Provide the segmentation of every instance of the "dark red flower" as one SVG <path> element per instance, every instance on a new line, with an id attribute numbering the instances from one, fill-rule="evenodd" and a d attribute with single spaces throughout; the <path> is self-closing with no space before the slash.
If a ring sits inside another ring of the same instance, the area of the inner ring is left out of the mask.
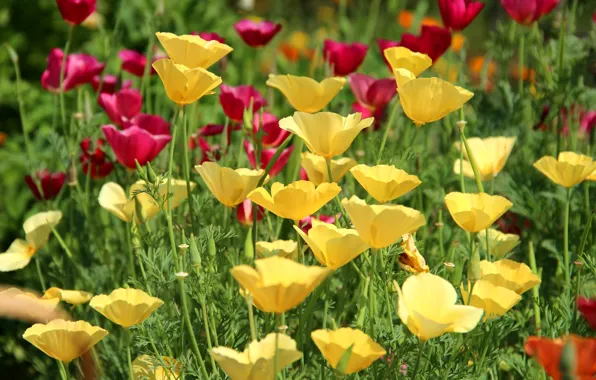
<path id="1" fill-rule="evenodd" d="M 290 134 L 290 132 L 283 130 L 279 127 L 279 121 L 277 117 L 271 113 L 263 112 L 263 121 L 260 120 L 260 113 L 254 113 L 253 122 L 253 133 L 256 135 L 261 127 L 264 133 L 261 140 L 263 148 L 269 148 L 276 147 L 283 143 Z"/>
<path id="2" fill-rule="evenodd" d="M 98 99 L 99 104 L 106 112 L 111 121 L 117 125 L 122 126 L 130 124 L 132 118 L 139 114 L 142 108 L 142 97 L 140 92 L 135 89 L 124 89 L 113 94 L 101 93 Z"/>
<path id="3" fill-rule="evenodd" d="M 47 200 L 55 198 L 59 193 L 66 179 L 66 173 L 60 172 L 52 173 L 45 169 L 41 170 L 38 170 L 35 174 L 37 181 L 35 181 L 31 175 L 25 176 L 25 181 L 35 197 L 39 200 Z M 36 182 L 39 182 L 39 189 L 38 187 Z M 41 193 L 39 192 L 41 187 Z"/>
<path id="4" fill-rule="evenodd" d="M 450 29 L 434 26 L 422 25 L 420 36 L 418 36 L 411 34 L 403 34 L 401 39 L 400 46 L 404 46 L 414 52 L 422 53 L 427 55 L 432 59 L 433 63 L 443 55 L 450 46 L 452 37 Z"/>
<path id="5" fill-rule="evenodd" d="M 206 41 L 210 41 L 214 40 L 217 41 L 221 43 L 225 43 L 225 39 L 217 33 L 215 32 L 202 32 L 196 33 L 198 32 L 192 32 L 191 34 L 197 35 Z"/>
<path id="6" fill-rule="evenodd" d="M 468 26 L 485 6 L 486 5 L 478 1 L 466 0 L 439 0 L 440 13 L 445 27 L 457 30 L 463 30 Z"/>
<path id="7" fill-rule="evenodd" d="M 549 13 L 558 5 L 560 0 L 501 0 L 501 3 L 508 15 L 521 25 L 529 25 L 539 20 L 543 16 Z"/>
<path id="8" fill-rule="evenodd" d="M 159 115 L 152 115 L 141 113 L 131 119 L 130 123 L 124 125 L 124 129 L 128 128 L 135 125 L 145 130 L 154 135 L 170 135 L 170 123 L 165 120 Z"/>
<path id="9" fill-rule="evenodd" d="M 345 76 L 356 71 L 363 61 L 366 55 L 368 47 L 366 44 L 358 43 L 344 43 L 328 39 L 324 40 L 323 53 L 323 57 L 333 68 L 334 75 L 339 76 Z"/>
<path id="10" fill-rule="evenodd" d="M 267 21 L 255 22 L 251 20 L 245 19 L 234 24 L 234 28 L 243 41 L 248 45 L 252 47 L 258 47 L 267 45 L 281 29 L 283 25 Z"/>
<path id="11" fill-rule="evenodd" d="M 90 15 L 95 11 L 96 7 L 96 0 L 56 0 L 57 5 L 59 9 L 61 15 L 64 20 L 70 23 L 75 24 L 80 24 Z"/>
<path id="12" fill-rule="evenodd" d="M 204 136 L 214 136 L 223 133 L 224 129 L 225 129 L 225 125 L 212 124 L 208 124 L 203 127 L 199 130 L 199 135 Z"/>
<path id="13" fill-rule="evenodd" d="M 387 78 L 379 79 L 363 74 L 354 73 L 349 76 L 349 82 L 353 93 L 358 103 L 372 110 L 379 108 L 385 108 L 397 93 L 397 86 L 395 80 Z"/>
<path id="14" fill-rule="evenodd" d="M 63 79 L 63 88 L 65 92 L 83 84 L 92 82 L 94 77 L 100 74 L 106 66 L 90 55 L 76 53 L 78 54 L 71 54 L 66 57 L 66 64 Z M 60 78 L 63 58 L 64 54 L 61 49 L 55 48 L 51 50 L 47 60 L 47 68 L 43 73 L 41 79 L 42 88 L 52 92 L 59 92 L 60 88 Z"/>
<path id="15" fill-rule="evenodd" d="M 236 215 L 238 220 L 241 224 L 249 227 L 253 225 L 253 205 L 251 200 L 247 199 L 237 206 L 236 211 Z M 258 211 L 257 216 L 258 221 L 262 220 L 264 215 L 264 210 L 261 206 L 257 206 Z"/>
<path id="16" fill-rule="evenodd" d="M 103 76 L 103 83 L 101 83 L 101 79 L 100 75 L 97 75 L 92 78 L 91 84 L 95 92 L 99 92 L 101 84 L 101 93 L 113 94 L 120 89 L 126 89 L 132 86 L 132 80 L 126 80 L 120 84 L 119 78 L 114 75 L 107 74 Z"/>
<path id="17" fill-rule="evenodd" d="M 312 227 L 312 222 L 313 216 L 307 216 L 299 221 L 298 225 L 301 230 L 305 233 L 309 233 L 308 232 Z M 320 216 L 318 216 L 313 217 L 323 222 L 331 224 L 335 223 L 335 216 L 318 215 Z M 339 218 L 339 213 L 338 216 Z"/>
<path id="18" fill-rule="evenodd" d="M 384 51 L 389 48 L 394 47 L 401 46 L 400 42 L 379 38 L 377 40 L 377 44 L 379 48 L 382 57 L 385 63 L 390 70 L 390 71 L 394 70 L 391 67 L 391 66 L 385 56 Z"/>
<path id="19" fill-rule="evenodd" d="M 589 326 L 594 330 L 596 330 L 596 299 L 589 299 L 581 297 L 577 299 L 577 305 L 578 309 L 587 321 Z"/>
<path id="20" fill-rule="evenodd" d="M 114 152 L 119 163 L 130 169 L 136 169 L 135 159 L 140 165 L 144 165 L 148 162 L 152 161 L 165 147 L 170 142 L 172 137 L 168 134 L 153 134 L 139 126 L 133 125 L 123 130 L 118 129 L 112 125 L 103 125 L 102 129 L 105 137 Z"/>
<path id="21" fill-rule="evenodd" d="M 222 158 L 223 148 L 218 144 L 210 145 L 208 141 L 199 134 L 193 134 L 189 140 L 189 148 L 192 150 L 199 148 L 201 150 L 202 154 L 200 158 L 197 163 L 202 164 L 203 162 L 218 161 Z"/>
<path id="22" fill-rule="evenodd" d="M 522 229 L 529 230 L 532 226 L 531 222 L 527 219 L 516 214 L 510 211 L 508 211 L 496 221 L 497 226 L 500 231 L 507 234 L 512 234 L 521 235 Z"/>
<path id="23" fill-rule="evenodd" d="M 147 62 L 145 55 L 136 51 L 128 49 L 122 49 L 118 54 L 118 56 L 122 62 L 121 68 L 125 71 L 138 77 L 143 77 L 144 75 Z M 157 72 L 150 66 L 148 73 L 153 76 Z"/>
<path id="24" fill-rule="evenodd" d="M 105 177 L 111 173 L 114 167 L 113 163 L 108 160 L 102 148 L 105 146 L 105 140 L 101 139 L 97 139 L 95 146 L 95 150 L 92 150 L 91 145 L 91 138 L 84 138 L 80 144 L 82 152 L 80 156 L 80 161 L 82 165 L 82 170 L 85 175 L 89 175 L 94 179 L 100 179 Z"/>
<path id="25" fill-rule="evenodd" d="M 260 164 L 257 168 L 254 147 L 248 140 L 244 140 L 244 145 L 245 151 L 252 167 L 256 169 L 265 169 L 275 154 L 277 149 L 273 148 L 269 149 L 265 149 L 261 151 L 260 158 Z M 284 149 L 271 169 L 269 173 L 270 176 L 273 177 L 280 173 L 287 164 L 293 150 L 294 146 Z"/>
<path id="26" fill-rule="evenodd" d="M 233 87 L 228 85 L 223 84 L 220 86 L 221 90 L 219 97 L 220 103 L 226 115 L 232 120 L 238 122 L 243 121 L 244 110 L 250 108 L 251 100 L 252 99 L 253 108 L 252 109 L 253 113 L 258 112 L 259 109 L 267 104 L 266 100 L 263 97 L 253 86 L 246 85 Z"/>

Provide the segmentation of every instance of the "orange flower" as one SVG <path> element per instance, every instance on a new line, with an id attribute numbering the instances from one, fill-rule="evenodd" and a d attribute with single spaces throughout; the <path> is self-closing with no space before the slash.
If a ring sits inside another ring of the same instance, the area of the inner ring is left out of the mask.
<path id="1" fill-rule="evenodd" d="M 398 24 L 405 29 L 409 29 L 413 25 L 414 17 L 414 13 L 410 11 L 404 10 L 399 13 L 397 18 Z M 442 23 L 438 20 L 434 18 L 430 17 L 424 17 L 421 22 L 421 25 L 436 26 L 442 26 Z"/>
<path id="2" fill-rule="evenodd" d="M 2 146 L 5 142 L 7 139 L 8 135 L 5 133 L 4 132 L 0 132 L 0 146 Z"/>
<path id="3" fill-rule="evenodd" d="M 474 79 L 479 79 L 482 72 L 485 62 L 486 56 L 475 56 L 469 59 L 468 66 Z M 487 70 L 487 78 L 491 81 L 496 73 L 497 69 L 496 63 L 492 60 L 488 63 Z"/>
<path id="4" fill-rule="evenodd" d="M 451 47 L 455 52 L 459 52 L 462 48 L 466 40 L 466 38 L 460 33 L 454 33 L 452 37 Z"/>
<path id="5" fill-rule="evenodd" d="M 534 70 L 527 67 L 524 67 L 522 71 L 522 77 L 523 81 L 528 81 L 528 80 L 532 83 L 534 83 L 536 74 Z M 518 65 L 515 65 L 511 67 L 510 73 L 512 77 L 514 80 L 518 80 L 520 76 L 520 72 L 519 67 Z"/>
<path id="6" fill-rule="evenodd" d="M 525 350 L 527 354 L 534 357 L 543 367 L 547 374 L 555 380 L 559 380 L 563 378 L 560 368 L 561 355 L 568 340 L 570 339 L 575 347 L 576 370 L 575 374 L 578 379 L 588 379 L 596 375 L 596 361 L 593 359 L 596 358 L 596 339 L 592 338 L 583 338 L 573 335 L 552 340 L 545 338 L 541 338 L 534 336 L 527 338 L 525 345 Z"/>

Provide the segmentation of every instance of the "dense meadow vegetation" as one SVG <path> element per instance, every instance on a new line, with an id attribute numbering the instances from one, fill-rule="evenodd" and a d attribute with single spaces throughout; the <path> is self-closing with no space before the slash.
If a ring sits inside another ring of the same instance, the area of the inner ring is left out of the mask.
<path id="1" fill-rule="evenodd" d="M 254 0 L 230 1 L 162 0 L 9 0 L 0 5 L 0 186 L 0 365 L 2 377 L 20 379 L 507 379 L 588 379 L 596 376 L 596 248 L 594 236 L 596 91 L 596 4 L 587 0 L 352 0 L 306 1 Z"/>

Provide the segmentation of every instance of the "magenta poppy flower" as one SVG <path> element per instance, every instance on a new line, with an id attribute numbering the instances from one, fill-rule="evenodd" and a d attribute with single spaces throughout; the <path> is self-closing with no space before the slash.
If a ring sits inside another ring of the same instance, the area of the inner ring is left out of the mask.
<path id="1" fill-rule="evenodd" d="M 299 221 L 298 225 L 299 227 L 304 233 L 308 233 L 308 232 L 312 227 L 312 222 L 313 216 L 307 216 Z M 325 223 L 331 224 L 335 223 L 335 221 L 336 217 L 334 216 L 318 215 L 320 216 L 315 216 L 315 218 Z M 340 214 L 338 214 L 339 218 Z"/>
<path id="2" fill-rule="evenodd" d="M 432 60 L 434 62 L 442 56 L 451 45 L 452 35 L 449 29 L 436 26 L 423 25 L 419 36 L 411 34 L 403 34 L 401 40 L 400 45 L 406 47 L 412 51 L 422 53 L 428 55 Z"/>
<path id="3" fill-rule="evenodd" d="M 147 62 L 145 55 L 136 51 L 128 49 L 122 49 L 118 54 L 118 56 L 122 62 L 121 69 L 129 73 L 138 77 L 143 77 L 144 75 Z M 149 75 L 153 75 L 157 73 L 151 66 L 148 71 Z"/>
<path id="4" fill-rule="evenodd" d="M 332 67 L 335 76 L 345 76 L 356 71 L 363 61 L 366 55 L 368 49 L 367 45 L 360 43 L 345 43 L 327 39 L 324 41 L 323 52 L 323 57 Z"/>
<path id="5" fill-rule="evenodd" d="M 358 103 L 372 110 L 380 108 L 385 108 L 397 93 L 397 88 L 395 80 L 387 78 L 379 79 L 363 74 L 354 73 L 348 77 L 349 83 L 353 93 Z"/>
<path id="6" fill-rule="evenodd" d="M 438 2 L 443 23 L 445 27 L 457 30 L 463 30 L 468 26 L 485 6 L 486 5 L 478 1 L 466 0 L 439 0 Z"/>
<path id="7" fill-rule="evenodd" d="M 71 54 L 66 57 L 66 63 L 63 80 L 63 88 L 65 92 L 83 84 L 92 82 L 94 77 L 100 74 L 104 70 L 105 65 L 92 56 L 85 54 L 76 53 L 78 54 Z M 47 68 L 43 73 L 41 79 L 42 87 L 48 91 L 53 92 L 59 92 L 60 88 L 60 78 L 63 58 L 65 53 L 60 49 L 54 47 L 51 51 L 47 59 Z"/>
<path id="8" fill-rule="evenodd" d="M 283 130 L 279 127 L 279 119 L 274 115 L 267 112 L 263 112 L 263 121 L 260 120 L 260 113 L 255 113 L 253 117 L 253 133 L 256 135 L 261 127 L 264 133 L 262 137 L 262 146 L 265 148 L 270 148 L 280 146 L 290 134 L 290 132 Z"/>
<path id="9" fill-rule="evenodd" d="M 373 130 L 377 130 L 381 127 L 381 123 L 384 117 L 386 108 L 384 107 L 375 108 L 374 110 L 367 107 L 358 102 L 354 102 L 351 109 L 353 113 L 361 113 L 361 118 L 363 119 L 371 117 L 375 118 L 374 119 Z"/>
<path id="10" fill-rule="evenodd" d="M 244 19 L 234 24 L 234 28 L 243 41 L 248 45 L 252 47 L 258 47 L 267 45 L 281 29 L 283 25 L 267 21 L 256 22 L 248 19 Z"/>
<path id="11" fill-rule="evenodd" d="M 49 200 L 55 198 L 59 193 L 66 179 L 66 174 L 63 172 L 57 172 L 53 173 L 45 169 L 36 171 L 35 175 L 39 184 L 39 188 L 31 175 L 25 176 L 25 181 L 37 200 Z M 41 193 L 39 192 L 41 187 Z"/>
<path id="12" fill-rule="evenodd" d="M 197 35 L 206 41 L 213 41 L 211 40 L 217 41 L 221 43 L 225 43 L 225 39 L 217 33 L 215 32 L 196 32 L 194 31 L 189 34 L 193 35 Z"/>
<path id="13" fill-rule="evenodd" d="M 539 20 L 543 16 L 549 13 L 559 4 L 560 0 L 501 0 L 501 3 L 508 15 L 521 25 L 529 25 Z"/>
<path id="14" fill-rule="evenodd" d="M 249 227 L 253 225 L 253 211 L 254 205 L 249 199 L 245 199 L 241 204 L 237 206 L 236 211 L 236 215 L 237 219 L 241 224 Z M 262 220 L 264 215 L 264 210 L 261 206 L 257 206 L 258 211 L 257 216 L 257 221 Z"/>
<path id="15" fill-rule="evenodd" d="M 305 169 L 301 167 L 299 175 L 300 176 L 300 180 L 304 180 L 308 181 L 309 180 L 308 175 Z"/>
<path id="16" fill-rule="evenodd" d="M 201 164 L 205 162 L 218 161 L 222 158 L 222 148 L 217 144 L 210 145 L 208 141 L 198 134 L 193 134 L 190 138 L 188 143 L 191 150 L 200 149 L 202 154 L 199 160 L 198 159 L 198 164 Z"/>
<path id="17" fill-rule="evenodd" d="M 592 329 L 596 330 L 596 299 L 589 299 L 581 297 L 577 299 L 577 305 L 578 309 L 585 319 L 587 320 L 588 324 Z"/>
<path id="18" fill-rule="evenodd" d="M 225 125 L 215 124 L 208 124 L 204 126 L 199 130 L 199 135 L 204 136 L 215 136 L 220 134 L 223 133 L 224 129 L 225 129 Z"/>
<path id="19" fill-rule="evenodd" d="M 56 0 L 57 5 L 59 9 L 61 15 L 64 20 L 72 24 L 80 24 L 90 15 L 96 10 L 96 0 Z"/>
<path id="20" fill-rule="evenodd" d="M 112 171 L 114 167 L 113 163 L 107 158 L 103 148 L 105 145 L 105 140 L 97 138 L 94 151 L 91 146 L 92 143 L 90 138 L 84 138 L 80 144 L 82 152 L 79 159 L 82 165 L 82 170 L 85 175 L 89 175 L 94 179 L 100 179 L 109 175 Z"/>
<path id="21" fill-rule="evenodd" d="M 112 94 L 101 93 L 98 99 L 99 104 L 106 112 L 111 121 L 117 125 L 122 126 L 128 125 L 135 116 L 139 114 L 142 108 L 142 97 L 140 92 L 135 89 L 124 89 Z"/>
<path id="22" fill-rule="evenodd" d="M 257 112 L 268 103 L 266 101 L 263 97 L 253 86 L 244 85 L 235 87 L 223 84 L 220 86 L 221 90 L 219 97 L 220 103 L 226 115 L 233 121 L 239 122 L 243 121 L 244 110 L 250 108 L 251 100 L 252 99 L 253 108 L 252 109 L 253 113 Z"/>
<path id="23" fill-rule="evenodd" d="M 152 161 L 165 147 L 171 141 L 171 136 L 166 134 L 154 135 L 138 126 L 134 125 L 126 129 L 122 130 L 117 129 L 114 125 L 105 125 L 101 127 L 107 141 L 112 148 L 118 162 L 129 169 L 136 169 L 135 159 L 140 165 L 144 165 L 148 162 Z"/>
<path id="24" fill-rule="evenodd" d="M 137 126 L 145 130 L 154 135 L 170 135 L 170 123 L 158 115 L 152 115 L 140 113 L 133 117 L 128 125 L 124 125 L 124 130 L 132 126 Z"/>
<path id="25" fill-rule="evenodd" d="M 581 132 L 586 135 L 590 135 L 593 131 L 596 126 L 596 111 L 587 111 L 582 115 L 580 123 L 580 132 Z"/>
<path id="26" fill-rule="evenodd" d="M 103 83 L 101 83 L 101 76 L 97 75 L 92 78 L 91 84 L 95 92 L 99 91 L 102 93 L 113 94 L 117 91 L 121 89 L 126 89 L 132 87 L 132 80 L 126 80 L 121 83 L 118 77 L 110 74 L 105 74 L 107 75 L 103 75 Z M 101 92 L 100 89 L 100 84 L 101 86 Z"/>
<path id="27" fill-rule="evenodd" d="M 394 47 L 400 46 L 400 42 L 379 38 L 377 40 L 377 44 L 381 53 L 381 55 L 384 61 L 388 68 L 392 71 L 392 69 L 389 63 L 384 54 L 384 51 L 389 48 Z"/>
<path id="28" fill-rule="evenodd" d="M 244 145 L 245 151 L 252 167 L 256 169 L 265 169 L 275 154 L 277 149 L 273 148 L 269 149 L 265 149 L 261 151 L 260 164 L 257 168 L 254 147 L 248 140 L 244 140 Z M 287 164 L 293 150 L 294 146 L 284 149 L 271 169 L 269 175 L 272 177 L 280 173 Z"/>

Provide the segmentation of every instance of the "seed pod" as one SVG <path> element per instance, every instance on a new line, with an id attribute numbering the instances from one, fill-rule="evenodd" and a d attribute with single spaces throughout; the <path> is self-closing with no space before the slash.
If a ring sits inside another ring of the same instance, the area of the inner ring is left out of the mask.
<path id="1" fill-rule="evenodd" d="M 202 261 L 201 256 L 199 251 L 193 234 L 191 234 L 189 241 L 192 265 L 196 272 L 200 269 Z"/>
<path id="2" fill-rule="evenodd" d="M 153 184 L 157 184 L 157 176 L 150 163 L 148 161 L 147 166 L 147 173 L 149 182 Z"/>
<path id="3" fill-rule="evenodd" d="M 216 256 L 216 252 L 217 252 L 215 241 L 213 237 L 213 236 L 212 232 L 209 236 L 207 249 L 208 251 L 209 256 L 214 257 Z"/>

